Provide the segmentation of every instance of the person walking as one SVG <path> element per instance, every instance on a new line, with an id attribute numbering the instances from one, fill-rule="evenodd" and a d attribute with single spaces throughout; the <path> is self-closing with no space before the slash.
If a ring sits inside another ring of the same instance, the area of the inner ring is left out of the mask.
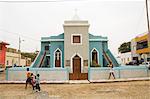
<path id="1" fill-rule="evenodd" d="M 26 77 L 27 77 L 26 82 L 25 89 L 27 89 L 27 85 L 30 84 L 31 86 L 31 71 L 30 73 L 29 68 L 27 68 Z"/>
<path id="2" fill-rule="evenodd" d="M 40 91 L 41 90 L 40 87 L 40 77 L 39 79 L 40 75 L 38 74 L 37 73 L 36 80 L 36 90 Z"/>
<path id="3" fill-rule="evenodd" d="M 31 81 L 33 89 L 33 92 L 36 88 L 36 76 L 34 75 L 32 75 L 32 80 Z"/>
<path id="4" fill-rule="evenodd" d="M 112 75 L 115 80 L 114 69 L 112 63 L 110 63 L 109 68 L 109 78 L 107 79 L 110 79 L 111 75 Z"/>

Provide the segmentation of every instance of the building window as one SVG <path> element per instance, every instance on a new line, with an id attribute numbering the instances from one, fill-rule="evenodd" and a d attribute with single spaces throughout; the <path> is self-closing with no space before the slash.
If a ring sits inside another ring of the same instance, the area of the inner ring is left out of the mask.
<path id="1" fill-rule="evenodd" d="M 61 54 L 60 50 L 56 50 L 55 55 L 55 67 L 61 67 Z"/>
<path id="2" fill-rule="evenodd" d="M 80 36 L 73 36 L 73 43 L 81 43 L 81 39 Z"/>
<path id="3" fill-rule="evenodd" d="M 148 48 L 148 41 L 146 40 L 142 40 L 144 41 L 137 42 L 137 47 L 136 48 L 137 50 L 141 49 Z"/>
<path id="4" fill-rule="evenodd" d="M 49 50 L 49 46 L 45 46 L 45 50 Z"/>
<path id="5" fill-rule="evenodd" d="M 98 52 L 95 48 L 94 50 L 93 48 L 91 56 L 92 60 L 91 62 L 93 63 L 90 65 L 95 66 L 99 66 L 98 59 L 98 55 L 99 57 Z"/>
<path id="6" fill-rule="evenodd" d="M 77 45 L 75 44 L 79 45 L 77 44 L 82 44 L 82 34 L 72 34 L 71 37 L 71 43 Z"/>

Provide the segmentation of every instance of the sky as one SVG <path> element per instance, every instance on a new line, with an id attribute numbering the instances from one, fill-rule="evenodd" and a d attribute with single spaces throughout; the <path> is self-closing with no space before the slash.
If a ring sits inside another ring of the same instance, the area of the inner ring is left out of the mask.
<path id="1" fill-rule="evenodd" d="M 48 37 L 54 35 L 58 35 L 64 32 L 63 28 L 63 24 L 65 20 L 71 20 L 75 13 L 75 9 L 77 9 L 77 13 L 81 20 L 88 20 L 90 24 L 89 33 L 95 35 L 108 36 L 108 42 L 109 48 L 116 57 L 118 54 L 118 48 L 123 42 L 127 42 L 138 35 L 147 31 L 146 9 L 145 8 L 145 0 L 52 0 L 48 0 L 44 2 L 33 2 L 39 0 L 32 0 L 32 2 L 3 2 L 7 0 L 1 0 L 0 3 L 0 40 L 7 42 L 10 44 L 8 47 L 17 48 L 18 50 L 19 44 L 19 36 L 23 40 L 20 45 L 21 45 L 21 51 L 32 52 L 36 50 L 40 50 L 40 41 L 41 37 Z M 148 0 L 149 4 L 150 5 L 150 0 Z M 48 3 L 47 1 L 52 1 Z M 29 1 L 31 0 L 26 0 Z"/>

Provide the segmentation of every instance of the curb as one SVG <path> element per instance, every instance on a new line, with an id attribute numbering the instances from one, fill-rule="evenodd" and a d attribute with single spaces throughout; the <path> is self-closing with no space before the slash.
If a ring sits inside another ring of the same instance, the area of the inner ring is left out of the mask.
<path id="1" fill-rule="evenodd" d="M 119 82 L 124 82 L 137 81 L 150 81 L 150 77 L 146 77 L 148 78 L 131 78 L 121 79 L 107 80 L 90 80 L 91 83 L 106 83 Z"/>
<path id="2" fill-rule="evenodd" d="M 44 84 L 83 84 L 98 83 L 108 83 L 119 82 L 123 82 L 138 81 L 150 81 L 150 77 L 145 77 L 147 78 L 131 78 L 121 79 L 107 80 L 89 80 L 91 81 L 85 80 L 76 80 L 62 81 L 42 81 L 39 83 Z M 0 81 L 0 84 L 25 84 L 25 81 L 10 81 L 4 80 L 6 81 Z"/>

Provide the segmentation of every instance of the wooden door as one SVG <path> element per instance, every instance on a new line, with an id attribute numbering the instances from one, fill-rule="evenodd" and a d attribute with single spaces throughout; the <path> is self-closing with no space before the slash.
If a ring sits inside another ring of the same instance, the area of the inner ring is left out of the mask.
<path id="1" fill-rule="evenodd" d="M 76 56 L 73 60 L 73 69 L 74 79 L 78 80 L 80 75 L 79 75 L 81 72 L 81 58 L 77 57 Z"/>
<path id="2" fill-rule="evenodd" d="M 72 63 L 73 69 L 73 73 L 69 73 L 69 79 L 72 80 L 87 80 L 88 78 L 88 74 L 86 73 L 81 73 L 81 58 L 77 55 L 73 58 Z"/>

